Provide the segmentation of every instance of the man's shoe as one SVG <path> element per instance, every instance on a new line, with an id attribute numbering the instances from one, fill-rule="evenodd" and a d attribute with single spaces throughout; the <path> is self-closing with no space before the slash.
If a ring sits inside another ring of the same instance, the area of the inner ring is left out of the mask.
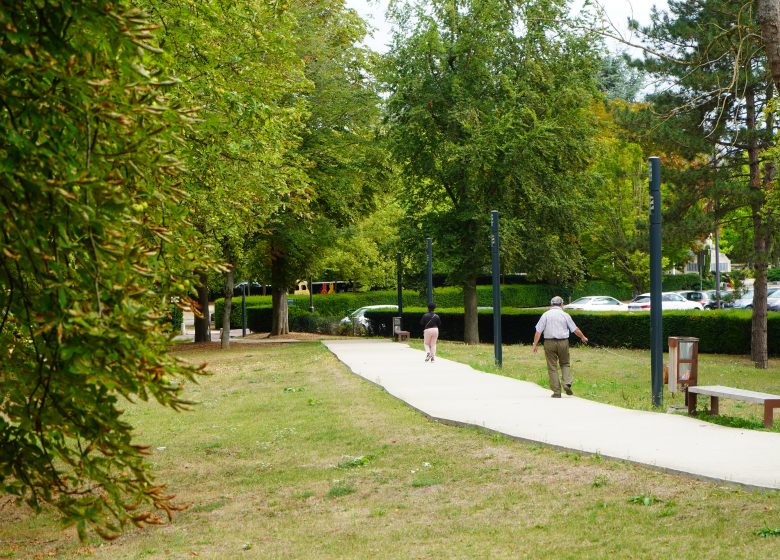
<path id="1" fill-rule="evenodd" d="M 434 360 L 436 359 L 432 356 L 430 360 L 432 362 L 436 361 Z"/>
<path id="2" fill-rule="evenodd" d="M 564 385 L 564 390 L 567 395 L 573 395 L 573 392 L 571 388 L 571 385 L 567 384 L 568 385 Z"/>
<path id="3" fill-rule="evenodd" d="M 551 398 L 561 398 L 561 394 L 559 393 L 553 393 L 551 396 Z"/>
<path id="4" fill-rule="evenodd" d="M 430 352 L 426 354 L 425 362 L 427 362 L 432 359 Z"/>

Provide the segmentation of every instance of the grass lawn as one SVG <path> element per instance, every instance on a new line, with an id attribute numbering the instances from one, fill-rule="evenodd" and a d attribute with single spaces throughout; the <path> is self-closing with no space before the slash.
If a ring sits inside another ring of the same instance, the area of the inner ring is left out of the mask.
<path id="1" fill-rule="evenodd" d="M 188 396 L 200 403 L 191 413 L 174 413 L 153 405 L 128 406 L 127 417 L 137 428 L 137 442 L 151 445 L 156 473 L 189 509 L 177 514 L 170 525 L 130 530 L 114 542 L 78 542 L 73 529 L 62 531 L 53 515 L 34 516 L 6 501 L 0 503 L 0 558 L 222 559 L 453 558 L 744 558 L 775 557 L 780 524 L 779 493 L 750 491 L 656 471 L 634 465 L 527 444 L 475 429 L 458 428 L 429 421 L 379 388 L 352 374 L 317 342 L 235 346 L 229 351 L 185 350 L 180 355 L 196 362 L 208 361 L 211 375 L 188 389 Z M 641 353 L 574 349 L 576 388 L 579 395 L 604 400 L 609 393 L 617 404 L 636 407 L 649 400 L 649 374 Z M 540 382 L 545 377 L 544 358 L 520 346 L 506 349 L 504 373 Z M 722 371 L 733 360 L 733 371 L 757 376 L 737 386 L 771 389 L 772 375 L 747 369 L 739 359 L 703 356 L 702 382 L 715 383 L 708 369 Z M 467 347 L 445 342 L 440 349 L 442 357 L 463 357 L 476 366 L 492 364 L 492 346 Z"/>

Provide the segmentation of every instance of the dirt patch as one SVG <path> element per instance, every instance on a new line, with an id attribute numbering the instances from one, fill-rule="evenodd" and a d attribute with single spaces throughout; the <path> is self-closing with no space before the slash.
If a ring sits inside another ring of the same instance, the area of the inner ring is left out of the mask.
<path id="1" fill-rule="evenodd" d="M 326 334 L 303 332 L 292 332 L 282 335 L 271 336 L 270 333 L 254 333 L 242 339 L 246 341 L 260 341 L 271 342 L 283 340 L 320 340 L 339 339 L 352 338 L 348 337 Z"/>
<path id="2" fill-rule="evenodd" d="M 284 335 L 271 336 L 270 333 L 253 333 L 245 337 L 237 338 L 231 338 L 231 349 L 241 345 L 252 344 L 268 344 L 281 343 L 279 344 L 307 341 L 312 341 L 355 338 L 342 336 L 315 333 L 301 332 L 292 332 Z M 221 343 L 217 341 L 196 343 L 188 341 L 179 341 L 172 347 L 171 351 L 208 351 L 221 349 Z"/>

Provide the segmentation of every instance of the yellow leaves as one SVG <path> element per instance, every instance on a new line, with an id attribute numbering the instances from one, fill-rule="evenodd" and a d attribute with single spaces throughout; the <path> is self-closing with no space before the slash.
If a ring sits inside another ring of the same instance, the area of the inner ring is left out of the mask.
<path id="1" fill-rule="evenodd" d="M 111 79 L 109 78 L 105 78 L 101 80 L 87 80 L 86 83 L 94 87 L 101 87 L 109 85 L 111 83 Z"/>
<path id="2" fill-rule="evenodd" d="M 4 255 L 8 258 L 12 260 L 18 260 L 22 257 L 17 253 L 14 253 L 9 249 L 5 247 L 4 246 L 3 251 Z"/>
<path id="3" fill-rule="evenodd" d="M 56 191 L 58 194 L 64 198 L 71 200 L 77 200 L 78 197 L 73 193 L 64 189 L 60 188 L 57 188 Z"/>
<path id="4" fill-rule="evenodd" d="M 152 269 L 143 266 L 137 263 L 133 263 L 131 266 L 132 269 L 144 276 L 151 276 L 153 272 Z"/>

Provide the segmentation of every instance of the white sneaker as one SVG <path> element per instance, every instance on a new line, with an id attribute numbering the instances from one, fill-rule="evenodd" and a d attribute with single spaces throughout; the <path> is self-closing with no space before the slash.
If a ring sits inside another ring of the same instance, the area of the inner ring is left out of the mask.
<path id="1" fill-rule="evenodd" d="M 427 361 L 432 360 L 431 354 L 429 353 L 426 354 L 425 362 L 429 362 Z"/>

